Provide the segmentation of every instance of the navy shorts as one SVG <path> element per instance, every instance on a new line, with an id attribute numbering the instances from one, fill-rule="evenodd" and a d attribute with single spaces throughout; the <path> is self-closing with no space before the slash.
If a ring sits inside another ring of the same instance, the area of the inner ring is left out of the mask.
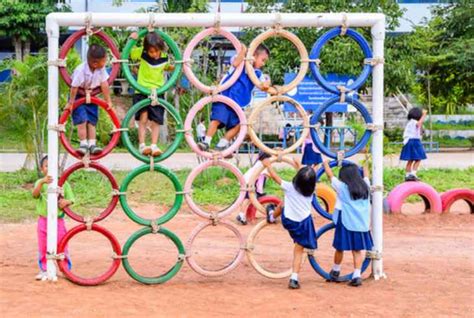
<path id="1" fill-rule="evenodd" d="M 238 125 L 240 121 L 236 113 L 230 107 L 223 103 L 212 103 L 211 118 L 209 119 L 219 121 L 220 123 L 218 127 L 220 129 L 225 127 L 227 131 Z"/>
<path id="2" fill-rule="evenodd" d="M 148 115 L 148 120 L 155 122 L 160 125 L 163 125 L 164 121 L 164 111 L 165 111 L 164 107 L 160 106 L 159 105 L 155 106 L 148 105 L 138 111 L 135 115 L 135 120 L 139 120 L 142 113 L 146 111 Z M 134 105 L 139 102 L 150 97 L 140 94 L 135 94 L 133 97 L 133 103 Z M 163 99 L 164 99 L 164 95 L 159 95 L 158 98 Z"/>
<path id="3" fill-rule="evenodd" d="M 93 124 L 91 125 L 96 126 L 98 119 L 98 114 L 99 110 L 97 105 L 91 103 L 89 104 L 82 104 L 77 107 L 72 113 L 72 116 L 73 124 L 76 125 L 82 124 L 87 122 L 88 123 Z"/>

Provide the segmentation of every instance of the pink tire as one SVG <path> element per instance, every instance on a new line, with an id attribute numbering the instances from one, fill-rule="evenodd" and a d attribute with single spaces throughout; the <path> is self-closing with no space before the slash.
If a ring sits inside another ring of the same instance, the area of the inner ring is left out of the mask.
<path id="1" fill-rule="evenodd" d="M 231 223 L 224 220 L 219 222 L 216 226 L 222 225 L 230 230 L 235 234 L 239 241 L 240 246 L 239 251 L 236 256 L 231 263 L 227 264 L 224 268 L 217 270 L 207 270 L 200 266 L 194 259 L 192 253 L 192 245 L 195 239 L 200 232 L 204 229 L 209 226 L 213 226 L 213 222 L 203 222 L 198 225 L 192 232 L 190 236 L 186 245 L 186 250 L 187 254 L 186 259 L 190 267 L 197 273 L 204 276 L 209 277 L 221 276 L 226 274 L 230 272 L 236 268 L 240 263 L 245 253 L 245 242 L 243 237 L 237 228 Z"/>
<path id="2" fill-rule="evenodd" d="M 239 208 L 245 198 L 246 186 L 245 180 L 242 174 L 239 169 L 230 163 L 225 161 L 219 160 L 210 160 L 202 163 L 192 170 L 188 176 L 185 183 L 184 187 L 185 199 L 187 204 L 193 213 L 197 214 L 197 215 L 207 219 L 211 219 L 215 218 L 219 219 L 224 217 L 230 214 L 234 211 Z M 203 210 L 193 201 L 192 196 L 192 185 L 195 179 L 200 173 L 206 169 L 212 166 L 219 166 L 227 169 L 231 171 L 237 179 L 240 185 L 241 190 L 239 195 L 236 201 L 232 205 L 225 209 L 217 213 L 217 215 L 207 212 Z"/>
<path id="3" fill-rule="evenodd" d="M 230 98 L 222 95 L 211 96 L 205 97 L 198 101 L 189 111 L 184 123 L 185 135 L 185 139 L 192 150 L 200 156 L 210 159 L 215 159 L 213 158 L 221 159 L 230 155 L 240 147 L 247 133 L 247 120 L 245 115 L 240 106 Z M 234 111 L 235 111 L 239 119 L 241 128 L 235 141 L 228 148 L 221 152 L 207 152 L 203 151 L 198 147 L 193 135 L 192 122 L 198 112 L 208 104 L 215 102 L 220 102 L 227 105 Z"/>
<path id="4" fill-rule="evenodd" d="M 225 90 L 231 86 L 239 77 L 244 67 L 244 63 L 241 63 L 236 69 L 231 77 L 224 83 L 214 87 L 206 85 L 199 80 L 194 74 L 191 67 L 190 63 L 184 63 L 183 69 L 186 76 L 193 85 L 201 91 L 208 94 L 216 94 L 221 92 Z M 183 57 L 183 61 L 190 61 L 192 53 L 197 44 L 203 39 L 207 36 L 214 35 L 220 35 L 224 37 L 230 41 L 236 50 L 237 54 L 242 50 L 242 46 L 238 39 L 231 33 L 222 29 L 211 28 L 207 28 L 196 35 L 189 43 L 184 52 Z"/>
<path id="5" fill-rule="evenodd" d="M 468 189 L 464 189 L 460 188 L 458 189 L 453 189 L 448 191 L 441 194 L 442 207 L 443 213 L 448 213 L 453 203 L 459 200 L 464 200 L 469 205 L 470 209 L 470 213 L 474 213 L 474 190 Z"/>
<path id="6" fill-rule="evenodd" d="M 401 209 L 405 199 L 411 195 L 417 194 L 425 201 L 426 209 L 433 213 L 442 213 L 442 207 L 441 198 L 437 191 L 434 188 L 427 184 L 422 182 L 404 182 L 393 189 L 389 194 L 387 198 L 390 209 L 392 213 L 401 213 Z"/>

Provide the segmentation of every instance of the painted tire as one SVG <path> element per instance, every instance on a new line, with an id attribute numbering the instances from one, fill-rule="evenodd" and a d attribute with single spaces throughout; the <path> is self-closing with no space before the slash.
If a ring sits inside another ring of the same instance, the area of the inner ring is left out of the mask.
<path id="1" fill-rule="evenodd" d="M 129 262 L 128 258 L 123 258 L 122 262 L 124 268 L 130 277 L 141 283 L 150 285 L 153 284 L 161 284 L 169 280 L 177 274 L 181 268 L 184 260 L 185 250 L 183 245 L 179 238 L 172 232 L 165 228 L 160 227 L 157 233 L 163 235 L 167 238 L 171 240 L 177 248 L 179 255 L 178 259 L 175 265 L 165 273 L 159 276 L 148 277 L 138 274 L 132 267 Z M 136 241 L 143 236 L 150 234 L 152 234 L 152 228 L 148 227 L 145 227 L 132 234 L 126 242 L 123 248 L 123 255 L 128 255 L 130 249 L 135 242 Z"/>
<path id="2" fill-rule="evenodd" d="M 118 191 L 119 187 L 114 176 L 108 169 L 96 162 L 91 162 L 88 167 L 95 169 L 102 174 L 110 181 L 113 191 Z M 107 207 L 97 216 L 93 218 L 92 222 L 98 222 L 104 219 L 112 213 L 116 206 L 119 200 L 118 196 L 112 193 L 112 197 Z M 80 162 L 77 162 L 63 172 L 58 182 L 58 186 L 62 187 L 70 175 L 74 172 L 85 167 L 84 163 Z M 75 213 L 69 206 L 63 209 L 64 213 L 74 220 L 78 222 L 85 223 L 86 219 L 82 216 Z"/>
<path id="3" fill-rule="evenodd" d="M 95 104 L 105 110 L 110 117 L 113 125 L 115 129 L 120 129 L 120 122 L 114 110 L 108 107 L 107 103 L 103 100 L 95 97 L 91 97 L 91 103 Z M 118 130 L 113 132 L 111 139 L 107 145 L 103 149 L 101 153 L 94 155 L 90 155 L 90 160 L 97 160 L 104 157 L 112 151 L 118 142 L 120 138 L 120 131 Z M 66 151 L 73 156 L 78 159 L 82 159 L 84 155 L 79 152 L 73 148 L 70 142 L 67 138 L 64 131 L 59 131 L 59 137 L 61 142 Z M 59 124 L 65 126 L 72 112 L 69 110 L 64 110 L 59 119 Z M 75 101 L 73 105 L 73 110 L 86 102 L 86 98 L 80 98 Z"/>
<path id="4" fill-rule="evenodd" d="M 83 278 L 74 274 L 68 267 L 68 262 L 66 259 L 58 261 L 59 268 L 70 281 L 76 284 L 86 286 L 92 286 L 101 284 L 111 278 L 120 266 L 120 258 L 114 258 L 112 264 L 105 273 L 93 278 Z M 100 226 L 95 224 L 92 224 L 91 230 L 103 234 L 111 244 L 114 252 L 118 256 L 122 255 L 121 251 L 120 244 L 111 232 Z M 80 232 L 87 231 L 86 225 L 82 224 L 70 229 L 58 245 L 58 254 L 64 253 L 66 246 L 72 237 Z"/>
<path id="5" fill-rule="evenodd" d="M 203 83 L 195 76 L 189 63 L 184 63 L 184 72 L 186 76 L 195 87 L 206 94 L 217 94 L 227 89 L 234 84 L 241 74 L 244 67 L 244 63 L 241 63 L 235 70 L 229 79 L 225 83 L 215 86 L 208 86 Z M 212 27 L 204 30 L 195 35 L 186 48 L 183 55 L 183 60 L 187 61 L 191 60 L 193 51 L 197 44 L 207 36 L 214 35 L 220 35 L 229 40 L 234 47 L 238 55 L 241 50 L 242 46 L 238 39 L 230 32 L 223 29 L 217 29 Z"/>
<path id="6" fill-rule="evenodd" d="M 308 253 L 308 258 L 310 263 L 312 267 L 321 277 L 325 279 L 330 279 L 329 272 L 328 272 L 320 266 L 316 259 L 314 255 Z M 336 229 L 333 222 L 326 224 L 320 228 L 317 232 L 317 240 L 325 233 L 330 230 Z M 362 264 L 361 273 L 363 273 L 369 266 L 370 262 L 370 258 L 365 258 Z M 349 281 L 352 277 L 352 273 L 350 273 L 339 277 L 338 281 L 341 282 Z"/>
<path id="7" fill-rule="evenodd" d="M 207 270 L 201 267 L 194 259 L 192 253 L 192 245 L 195 239 L 200 232 L 205 228 L 209 226 L 213 226 L 212 222 L 203 222 L 198 225 L 192 232 L 188 240 L 186 247 L 187 254 L 186 259 L 190 267 L 197 273 L 204 276 L 210 277 L 221 276 L 226 274 L 230 272 L 236 268 L 240 263 L 244 255 L 245 251 L 245 243 L 244 239 L 241 234 L 235 226 L 231 223 L 224 220 L 220 220 L 217 226 L 222 225 L 230 230 L 235 234 L 239 241 L 240 245 L 239 251 L 233 261 L 227 265 L 223 268 L 215 271 Z"/>
<path id="8" fill-rule="evenodd" d="M 332 214 L 334 210 L 337 195 L 335 191 L 329 186 L 325 184 L 321 183 L 316 183 L 316 192 L 312 199 L 312 205 L 315 210 L 323 217 L 329 220 L 332 220 Z M 317 198 L 321 199 L 325 205 L 324 209 L 318 202 Z"/>
<path id="9" fill-rule="evenodd" d="M 341 34 L 341 26 L 330 30 L 317 39 L 310 53 L 310 59 L 315 60 L 320 58 L 321 52 L 323 47 L 327 42 Z M 340 95 L 341 93 L 336 86 L 329 83 L 321 73 L 317 64 L 313 62 L 310 62 L 311 73 L 318 83 L 320 85 L 327 90 L 335 94 Z M 369 44 L 361 34 L 351 29 L 347 29 L 346 35 L 354 39 L 362 50 L 366 59 L 369 59 L 373 57 L 371 49 Z M 364 67 L 361 73 L 355 81 L 350 85 L 346 87 L 349 91 L 354 91 L 362 86 L 369 76 L 372 70 L 372 66 L 369 64 L 364 64 Z"/>
<path id="10" fill-rule="evenodd" d="M 241 107 L 233 100 L 223 95 L 216 95 L 202 98 L 190 109 L 184 123 L 185 132 L 185 139 L 192 150 L 198 155 L 210 159 L 216 158 L 221 159 L 230 155 L 240 147 L 247 133 L 247 119 Z M 220 102 L 225 104 L 231 108 L 238 116 L 240 123 L 240 130 L 235 141 L 226 149 L 221 152 L 206 152 L 201 150 L 197 145 L 192 133 L 192 126 L 193 120 L 199 111 L 205 107 L 208 103 Z"/>
<path id="11" fill-rule="evenodd" d="M 458 188 L 460 189 L 453 189 L 448 191 L 441 194 L 442 209 L 444 213 L 448 213 L 453 203 L 459 200 L 464 200 L 470 207 L 470 213 L 474 213 L 474 190 L 468 189 L 464 189 Z"/>
<path id="12" fill-rule="evenodd" d="M 176 123 L 176 130 L 177 130 L 175 138 L 172 144 L 159 156 L 153 158 L 154 164 L 164 160 L 168 158 L 177 150 L 183 139 L 184 134 L 183 131 L 183 123 L 181 117 L 174 107 L 170 103 L 163 99 L 158 98 L 160 106 L 164 107 L 167 112 L 172 116 Z M 122 141 L 125 146 L 132 155 L 139 160 L 147 164 L 151 163 L 150 162 L 150 156 L 142 155 L 130 140 L 129 132 L 126 130 L 122 131 Z M 143 108 L 151 104 L 151 99 L 146 99 L 139 102 L 129 109 L 122 123 L 123 130 L 129 128 L 129 122 L 133 119 L 135 114 Z"/>
<path id="13" fill-rule="evenodd" d="M 278 206 L 278 205 L 282 203 L 282 200 L 275 196 L 263 196 L 259 198 L 258 199 L 259 204 L 263 206 L 265 204 L 274 204 Z M 252 221 L 256 219 L 257 208 L 252 204 L 250 203 L 246 211 L 246 217 L 248 221 Z"/>
<path id="14" fill-rule="evenodd" d="M 137 90 L 141 93 L 148 96 L 152 94 L 152 91 L 148 88 L 144 87 L 137 82 L 130 69 L 129 63 L 122 63 L 122 71 L 124 76 L 131 85 Z M 182 63 L 177 63 L 171 75 L 168 80 L 163 86 L 156 89 L 156 94 L 161 95 L 169 89 L 175 84 L 179 77 L 181 72 L 182 67 Z M 182 60 L 181 54 L 177 45 L 170 36 L 163 32 L 159 30 L 154 30 L 165 42 L 168 46 L 172 53 L 176 62 Z M 140 39 L 141 39 L 148 33 L 148 29 L 141 29 L 138 34 L 138 39 L 129 39 L 124 48 L 122 52 L 121 59 L 129 61 L 130 53 L 132 49 Z"/>
<path id="15" fill-rule="evenodd" d="M 259 44 L 271 37 L 277 36 L 285 38 L 293 43 L 296 47 L 299 53 L 301 62 L 300 63 L 300 68 L 295 79 L 286 85 L 277 87 L 272 87 L 267 93 L 281 95 L 290 91 L 298 85 L 304 78 L 308 69 L 308 54 L 304 44 L 296 35 L 286 30 L 280 29 L 277 30 L 271 29 L 256 36 L 250 44 L 247 52 L 245 65 L 247 74 L 248 76 L 255 86 L 262 90 L 263 83 L 257 78 L 256 73 L 251 61 L 256 50 Z"/>
<path id="16" fill-rule="evenodd" d="M 359 140 L 354 147 L 349 150 L 344 152 L 344 156 L 347 158 L 356 154 L 365 147 L 369 140 L 372 134 L 372 130 L 366 129 L 363 135 Z M 327 156 L 331 158 L 337 158 L 337 152 L 333 152 L 325 146 L 323 142 L 321 141 L 315 128 L 311 128 L 311 137 L 313 141 L 319 150 Z M 370 114 L 364 105 L 359 101 L 351 97 L 347 97 L 346 102 L 352 105 L 360 112 L 364 119 L 366 124 L 372 124 L 373 122 L 372 118 Z M 328 100 L 317 110 L 310 120 L 310 125 L 316 125 L 326 110 L 332 105 L 339 102 L 339 98 L 337 97 Z"/>
<path id="17" fill-rule="evenodd" d="M 199 216 L 204 218 L 209 219 L 213 218 L 213 214 L 205 211 L 200 208 L 193 200 L 192 195 L 192 185 L 196 177 L 202 172 L 206 169 L 213 166 L 219 166 L 227 169 L 234 174 L 238 181 L 240 185 L 240 193 L 237 199 L 233 202 L 231 206 L 217 213 L 216 217 L 220 219 L 230 214 L 240 206 L 244 199 L 246 190 L 245 180 L 242 174 L 239 169 L 230 163 L 225 161 L 219 160 L 211 160 L 203 162 L 191 171 L 187 178 L 185 182 L 184 188 L 185 198 L 187 204 L 193 213 Z"/>
<path id="18" fill-rule="evenodd" d="M 426 208 L 431 211 L 429 212 L 436 213 L 442 213 L 442 205 L 441 198 L 437 191 L 434 188 L 427 184 L 422 182 L 404 182 L 395 187 L 389 194 L 387 198 L 390 207 L 391 213 L 401 213 L 401 210 L 404 200 L 411 195 L 417 194 L 424 199 L 425 203 L 429 203 Z"/>
<path id="19" fill-rule="evenodd" d="M 152 221 L 158 225 L 164 224 L 173 218 L 178 212 L 182 204 L 183 200 L 182 187 L 176 175 L 170 170 L 165 167 L 158 165 L 153 165 L 154 171 L 158 172 L 166 176 L 172 183 L 176 192 L 173 206 L 162 216 L 155 220 L 143 218 L 136 214 L 129 205 L 125 194 L 120 196 L 120 201 L 122 208 L 128 217 L 133 221 L 138 224 L 146 226 L 151 226 Z M 142 165 L 134 170 L 126 176 L 120 187 L 120 192 L 125 193 L 133 179 L 143 173 L 150 171 L 150 167 L 147 165 Z"/>
<path id="20" fill-rule="evenodd" d="M 269 154 L 278 156 L 280 154 L 288 154 L 296 150 L 300 146 L 302 145 L 304 141 L 307 137 L 309 132 L 309 119 L 303 107 L 297 102 L 293 99 L 289 97 L 285 96 L 274 96 L 264 100 L 264 101 L 258 104 L 252 111 L 249 117 L 248 122 L 248 133 L 253 143 L 261 150 Z M 271 106 L 273 102 L 287 102 L 293 104 L 297 110 L 301 117 L 303 121 L 302 125 L 303 127 L 300 138 L 291 146 L 280 151 L 275 150 L 270 148 L 263 143 L 259 138 L 253 128 L 253 124 L 258 120 L 258 116 L 262 110 L 266 107 Z"/>
<path id="21" fill-rule="evenodd" d="M 86 35 L 86 29 L 82 29 L 75 32 L 69 36 L 62 46 L 59 55 L 59 59 L 66 59 L 69 51 L 74 45 L 81 37 Z M 98 37 L 105 42 L 107 46 L 110 50 L 114 58 L 117 60 L 120 58 L 120 53 L 114 41 L 101 30 L 95 30 L 93 35 Z M 119 61 L 112 61 L 112 69 L 108 79 L 109 86 L 113 85 L 114 80 L 117 76 L 120 69 Z M 72 82 L 71 76 L 69 74 L 66 67 L 60 65 L 59 72 L 66 84 L 70 87 Z M 91 91 L 91 97 L 100 93 L 100 86 Z M 83 88 L 79 88 L 78 93 L 85 96 L 85 92 Z"/>

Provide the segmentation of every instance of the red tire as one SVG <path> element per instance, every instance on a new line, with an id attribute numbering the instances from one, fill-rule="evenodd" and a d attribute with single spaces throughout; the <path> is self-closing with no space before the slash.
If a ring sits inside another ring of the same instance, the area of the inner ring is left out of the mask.
<path id="1" fill-rule="evenodd" d="M 62 46 L 59 55 L 59 59 L 66 59 L 69 51 L 74 45 L 82 36 L 86 35 L 86 29 L 82 29 L 77 31 L 67 38 L 67 39 Z M 94 31 L 94 36 L 98 37 L 105 42 L 115 59 L 118 60 L 120 59 L 120 53 L 116 45 L 113 40 L 102 31 Z M 110 74 L 108 80 L 109 85 L 112 85 L 114 81 L 117 76 L 120 69 L 120 62 L 112 62 L 112 69 Z M 65 66 L 60 66 L 59 71 L 61 76 L 65 82 L 70 88 L 72 81 L 70 74 Z M 91 96 L 94 96 L 101 92 L 99 87 L 98 87 L 91 92 Z M 85 92 L 83 88 L 79 88 L 78 93 L 84 96 Z"/>
<path id="2" fill-rule="evenodd" d="M 441 194 L 442 208 L 443 212 L 445 213 L 449 212 L 451 207 L 453 203 L 459 200 L 464 200 L 470 207 L 470 213 L 474 213 L 474 190 L 468 189 L 464 189 L 461 188 L 457 189 L 453 189 L 448 191 Z"/>
<path id="3" fill-rule="evenodd" d="M 89 156 L 91 160 L 97 160 L 105 156 L 112 151 L 118 142 L 120 138 L 120 129 L 113 132 L 111 140 L 109 142 L 99 154 Z M 103 100 L 95 97 L 91 97 L 91 103 L 95 104 L 104 109 L 108 114 L 111 118 L 113 125 L 115 129 L 119 129 L 121 125 L 119 120 L 113 109 L 109 108 L 107 103 Z M 61 142 L 66 151 L 76 158 L 80 159 L 84 156 L 75 149 L 74 149 L 69 141 L 66 136 L 64 131 L 60 131 L 59 136 Z M 72 112 L 71 110 L 66 109 L 61 115 L 59 119 L 59 124 L 65 126 Z M 73 106 L 73 110 L 82 104 L 86 103 L 86 98 L 81 98 L 76 100 Z"/>
<path id="4" fill-rule="evenodd" d="M 92 161 L 89 165 L 90 168 L 93 168 L 105 175 L 110 182 L 113 190 L 119 191 L 119 187 L 112 173 L 108 169 L 101 165 Z M 119 195 L 112 195 L 112 198 L 108 205 L 98 216 L 93 219 L 93 222 L 97 222 L 102 220 L 112 213 L 117 204 L 119 200 Z M 84 163 L 78 162 L 65 170 L 58 182 L 58 186 L 62 187 L 70 175 L 74 172 L 85 167 Z M 85 223 L 84 217 L 73 212 L 70 207 L 65 207 L 63 210 L 70 218 L 78 222 Z"/>
<path id="5" fill-rule="evenodd" d="M 263 196 L 259 198 L 258 199 L 258 200 L 262 205 L 271 203 L 277 205 L 281 204 L 282 201 L 277 197 L 275 196 Z M 251 221 L 255 220 L 256 216 L 257 209 L 254 205 L 250 203 L 248 207 L 246 212 L 246 216 L 247 220 Z"/>
<path id="6" fill-rule="evenodd" d="M 389 194 L 387 198 L 391 212 L 394 213 L 401 213 L 401 209 L 404 202 L 406 198 L 414 194 L 418 195 L 423 198 L 423 200 L 425 203 L 426 209 L 433 213 L 441 213 L 442 211 L 441 197 L 435 189 L 429 185 L 425 183 L 421 182 L 404 182 L 393 189 Z"/>
<path id="7" fill-rule="evenodd" d="M 74 274 L 68 267 L 68 262 L 66 259 L 58 261 L 59 268 L 70 281 L 78 285 L 89 286 L 99 285 L 112 277 L 119 267 L 121 262 L 120 258 L 116 257 L 106 272 L 96 277 L 90 278 L 84 278 Z M 93 223 L 91 230 L 101 233 L 108 239 L 112 246 L 114 252 L 117 256 L 121 256 L 121 248 L 119 243 L 113 234 L 104 228 Z M 87 230 L 87 226 L 82 224 L 70 229 L 58 245 L 58 254 L 64 253 L 65 248 L 72 237 L 79 233 Z"/>

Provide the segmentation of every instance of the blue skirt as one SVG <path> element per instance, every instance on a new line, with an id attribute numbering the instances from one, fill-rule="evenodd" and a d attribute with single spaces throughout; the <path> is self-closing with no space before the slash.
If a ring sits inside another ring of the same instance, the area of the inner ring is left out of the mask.
<path id="1" fill-rule="evenodd" d="M 409 139 L 409 141 L 403 147 L 400 156 L 400 160 L 404 160 L 406 161 L 410 160 L 415 161 L 427 159 L 427 157 L 424 149 L 420 139 Z"/>
<path id="2" fill-rule="evenodd" d="M 321 154 L 314 151 L 312 145 L 313 144 L 306 144 L 304 148 L 304 153 L 302 159 L 302 164 L 305 165 L 310 165 L 319 164 L 322 162 L 322 158 Z"/>
<path id="3" fill-rule="evenodd" d="M 281 215 L 282 225 L 289 233 L 294 242 L 308 249 L 317 249 L 317 244 L 316 233 L 312 217 L 312 215 L 310 215 L 305 219 L 299 222 L 294 221 L 286 218 L 283 210 Z"/>
<path id="4" fill-rule="evenodd" d="M 342 222 L 342 213 L 340 213 L 337 221 L 333 243 L 333 247 L 337 250 L 342 251 L 349 251 L 356 250 L 354 251 L 365 250 L 371 250 L 373 246 L 373 243 L 370 231 L 364 232 L 348 231 L 344 226 Z"/>

